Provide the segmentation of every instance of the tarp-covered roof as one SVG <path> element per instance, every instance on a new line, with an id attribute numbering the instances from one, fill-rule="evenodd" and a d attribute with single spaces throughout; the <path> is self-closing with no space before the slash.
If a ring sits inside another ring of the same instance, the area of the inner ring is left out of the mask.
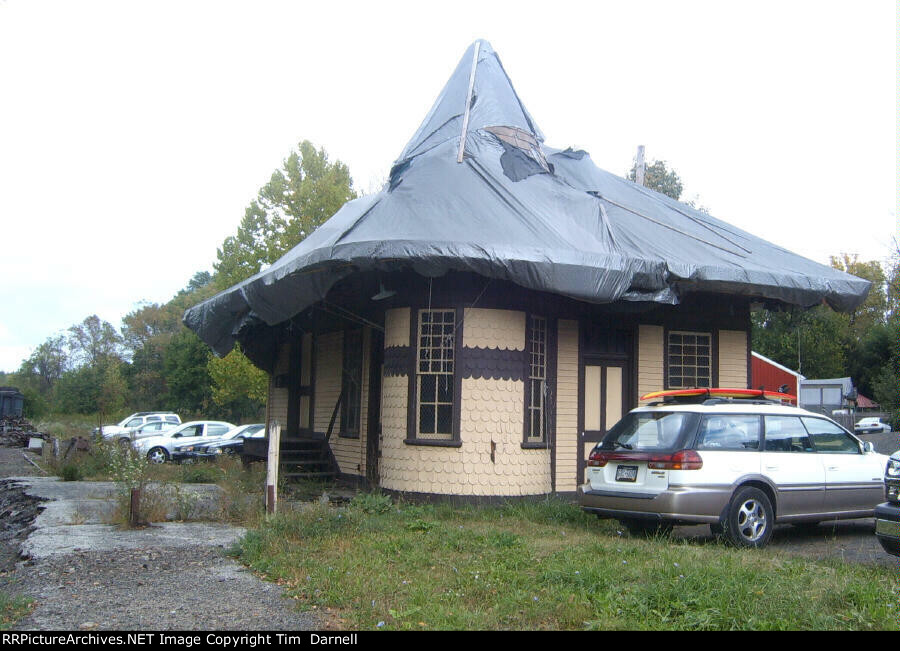
<path id="1" fill-rule="evenodd" d="M 275 326 L 324 298 L 334 283 L 357 271 L 412 269 L 425 276 L 439 276 L 450 270 L 466 271 L 589 302 L 644 301 L 674 304 L 688 292 L 713 292 L 770 299 L 806 307 L 825 301 L 837 310 L 851 310 L 864 301 L 871 283 L 797 255 L 670 198 L 597 168 L 586 152 L 546 148 L 541 133 L 517 95 L 498 58 L 487 42 L 479 41 L 470 46 L 432 108 L 392 168 L 389 182 L 382 191 L 347 203 L 323 225 L 267 269 L 185 312 L 184 322 L 220 355 L 229 352 L 243 327 L 261 322 Z M 461 137 L 465 138 L 463 162 L 458 162 Z"/>

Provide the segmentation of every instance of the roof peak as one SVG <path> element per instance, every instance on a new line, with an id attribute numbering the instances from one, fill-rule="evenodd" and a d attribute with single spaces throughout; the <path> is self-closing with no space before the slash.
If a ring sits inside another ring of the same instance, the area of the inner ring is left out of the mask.
<path id="1" fill-rule="evenodd" d="M 468 47 L 425 118 L 395 163 L 401 163 L 421 154 L 448 140 L 464 138 L 466 133 L 489 127 L 509 127 L 525 131 L 539 142 L 543 142 L 543 135 L 522 103 L 491 44 L 486 39 L 478 39 Z"/>

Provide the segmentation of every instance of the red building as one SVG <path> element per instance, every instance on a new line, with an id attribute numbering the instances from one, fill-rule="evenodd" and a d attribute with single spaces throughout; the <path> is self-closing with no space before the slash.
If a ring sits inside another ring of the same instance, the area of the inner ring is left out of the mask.
<path id="1" fill-rule="evenodd" d="M 787 388 L 785 392 L 795 396 L 799 395 L 799 381 L 806 378 L 800 374 L 756 352 L 751 352 L 751 388 L 775 391 L 786 385 Z"/>

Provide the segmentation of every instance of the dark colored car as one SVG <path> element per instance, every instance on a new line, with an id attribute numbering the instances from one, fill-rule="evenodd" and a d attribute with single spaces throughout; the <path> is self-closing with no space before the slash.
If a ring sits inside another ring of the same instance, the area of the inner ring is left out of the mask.
<path id="1" fill-rule="evenodd" d="M 256 424 L 243 425 L 233 429 L 220 438 L 208 443 L 203 442 L 177 448 L 176 454 L 180 459 L 205 460 L 214 459 L 224 454 L 235 454 L 240 455 L 243 449 L 244 440 L 248 438 L 257 438 L 265 436 L 265 424 L 260 423 Z"/>
<path id="2" fill-rule="evenodd" d="M 885 551 L 896 556 L 900 556 L 900 451 L 893 454 L 888 461 L 885 471 L 885 494 L 886 502 L 876 506 L 875 511 L 876 536 Z"/>

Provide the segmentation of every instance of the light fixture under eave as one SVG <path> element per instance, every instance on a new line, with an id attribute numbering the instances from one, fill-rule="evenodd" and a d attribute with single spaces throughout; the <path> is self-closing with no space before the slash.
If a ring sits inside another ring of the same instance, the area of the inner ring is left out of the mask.
<path id="1" fill-rule="evenodd" d="M 378 301 L 386 299 L 394 296 L 397 292 L 393 290 L 386 290 L 382 282 L 380 282 L 380 291 L 375 295 L 371 297 L 371 300 Z"/>

